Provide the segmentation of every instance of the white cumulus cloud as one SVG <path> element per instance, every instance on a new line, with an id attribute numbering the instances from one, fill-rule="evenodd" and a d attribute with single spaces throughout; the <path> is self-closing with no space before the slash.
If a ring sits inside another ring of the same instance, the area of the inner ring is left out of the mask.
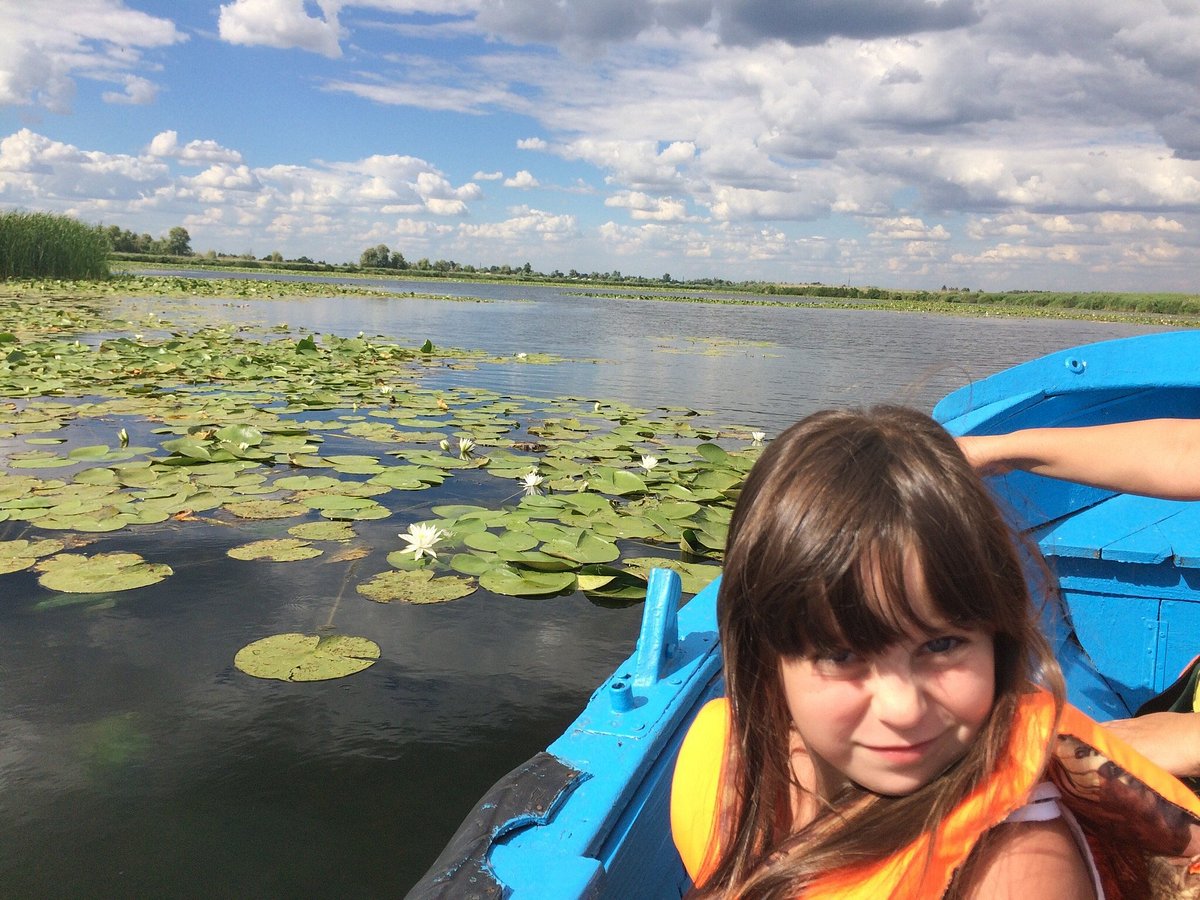
<path id="1" fill-rule="evenodd" d="M 219 37 L 228 43 L 252 46 L 267 46 L 285 49 L 299 48 L 333 58 L 341 57 L 341 31 L 338 20 L 341 0 L 316 0 L 324 17 L 312 17 L 306 12 L 304 0 L 236 0 L 221 6 L 218 21 Z"/>
<path id="2" fill-rule="evenodd" d="M 539 182 L 528 170 L 520 170 L 514 176 L 504 180 L 503 185 L 507 187 L 521 189 L 529 189 L 541 186 Z"/>

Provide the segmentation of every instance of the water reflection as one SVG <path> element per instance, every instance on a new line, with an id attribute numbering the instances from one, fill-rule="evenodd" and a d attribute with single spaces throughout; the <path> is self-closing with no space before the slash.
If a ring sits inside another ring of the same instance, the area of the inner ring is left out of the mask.
<path id="1" fill-rule="evenodd" d="M 376 553 L 348 577 L 346 564 L 233 562 L 224 551 L 255 536 L 253 525 L 180 529 L 163 525 L 97 538 L 93 550 L 118 546 L 176 566 L 178 574 L 157 586 L 76 606 L 49 606 L 58 598 L 27 572 L 1 576 L 0 593 L 0 893 L 16 896 L 294 896 L 401 893 L 422 874 L 473 802 L 495 779 L 558 735 L 604 675 L 632 648 L 641 608 L 603 609 L 578 596 L 522 601 L 483 594 L 439 606 L 378 605 L 361 599 L 352 584 L 386 566 Z M 125 314 L 235 322 L 266 331 L 281 322 L 320 333 L 377 334 L 414 347 L 425 341 L 503 354 L 546 352 L 571 360 L 557 365 L 482 365 L 476 370 L 439 369 L 428 377 L 434 386 L 479 385 L 507 395 L 549 398 L 566 395 L 709 410 L 715 422 L 747 424 L 772 433 L 822 405 L 898 400 L 926 407 L 952 388 L 1024 359 L 1074 344 L 1154 330 L 1097 323 L 937 317 L 869 311 L 715 306 L 576 296 L 562 289 L 432 282 L 403 289 L 477 296 L 491 303 L 365 299 L 257 301 L 126 301 Z M 236 649 L 270 633 L 319 630 L 331 623 L 341 632 L 370 636 L 384 651 L 380 663 L 344 681 L 299 685 L 250 680 L 232 669 Z M 473 481 L 456 477 L 443 488 L 400 499 L 392 519 L 355 525 L 370 544 L 395 544 L 395 532 L 425 517 L 429 505 L 471 497 Z M 127 423 L 134 442 L 149 437 L 144 424 Z M 72 440 L 102 442 L 84 427 Z"/>

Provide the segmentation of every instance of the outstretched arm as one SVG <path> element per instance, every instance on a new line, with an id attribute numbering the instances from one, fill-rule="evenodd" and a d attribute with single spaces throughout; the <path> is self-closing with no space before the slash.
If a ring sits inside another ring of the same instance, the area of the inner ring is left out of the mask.
<path id="1" fill-rule="evenodd" d="M 1001 435 L 959 437 L 958 442 L 971 464 L 983 474 L 999 474 L 1016 469 L 1118 491 L 1174 499 L 1200 499 L 1200 419 L 1152 419 L 1086 427 L 1025 429 Z"/>

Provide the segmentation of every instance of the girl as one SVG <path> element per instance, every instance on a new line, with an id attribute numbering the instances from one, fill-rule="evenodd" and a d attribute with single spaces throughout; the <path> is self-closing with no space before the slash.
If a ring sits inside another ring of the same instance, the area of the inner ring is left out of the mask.
<path id="1" fill-rule="evenodd" d="M 1026 578 L 1029 572 L 1000 513 L 952 438 L 926 415 L 897 406 L 863 412 L 825 411 L 802 420 L 767 447 L 746 482 L 732 519 L 718 609 L 727 696 L 702 709 L 679 754 L 672 797 L 672 826 L 677 845 L 701 897 L 755 898 L 836 897 L 1099 898 L 1106 889 L 1080 826 L 1044 776 L 1055 747 L 1071 759 L 1079 785 L 1065 778 L 1063 792 L 1087 805 L 1098 798 L 1149 799 L 1148 815 L 1134 818 L 1157 853 L 1187 851 L 1200 808 L 1186 788 L 1158 769 L 1131 786 L 1117 777 L 1150 765 L 1063 703 L 1061 677 L 1036 622 Z M 1106 866 L 1107 884 L 1137 897 L 1145 871 L 1117 872 Z M 1166 795 L 1172 809 L 1196 814 L 1160 823 L 1159 799 Z"/>

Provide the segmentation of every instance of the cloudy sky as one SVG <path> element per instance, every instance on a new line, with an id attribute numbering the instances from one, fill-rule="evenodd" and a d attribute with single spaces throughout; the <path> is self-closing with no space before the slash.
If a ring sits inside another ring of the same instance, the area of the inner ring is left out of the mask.
<path id="1" fill-rule="evenodd" d="M 197 249 L 355 261 L 365 247 L 384 242 L 407 257 L 570 270 L 896 286 L 1200 291 L 1200 3 L 1190 0 L 300 0 L 0 0 L 0 208 L 53 210 L 158 236 L 181 223 Z"/>

